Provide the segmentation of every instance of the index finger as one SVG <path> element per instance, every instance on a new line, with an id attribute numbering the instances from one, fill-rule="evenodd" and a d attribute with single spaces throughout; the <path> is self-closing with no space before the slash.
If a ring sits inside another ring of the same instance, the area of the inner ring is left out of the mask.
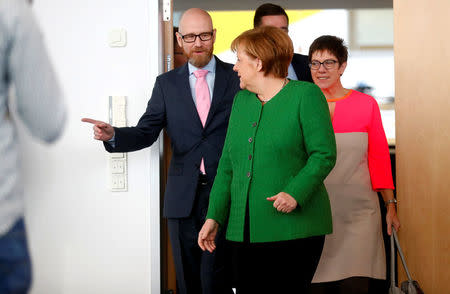
<path id="1" fill-rule="evenodd" d="M 95 124 L 95 125 L 103 123 L 104 122 L 96 120 L 89 118 L 82 118 L 81 121 L 84 122 L 88 123 Z"/>
<path id="2" fill-rule="evenodd" d="M 274 201 L 278 199 L 278 195 L 273 195 L 275 196 L 267 197 L 266 200 L 270 201 Z"/>

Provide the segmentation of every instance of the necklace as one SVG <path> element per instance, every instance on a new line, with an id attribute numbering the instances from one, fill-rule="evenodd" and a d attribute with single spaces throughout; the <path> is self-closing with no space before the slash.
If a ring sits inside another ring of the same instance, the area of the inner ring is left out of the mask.
<path id="1" fill-rule="evenodd" d="M 279 93 L 286 85 L 288 81 L 288 80 L 286 77 L 283 82 L 282 86 L 278 92 L 276 93 Z M 265 103 L 271 100 L 273 97 L 266 99 L 262 99 L 258 96 L 260 95 L 257 95 L 258 99 L 262 102 Z"/>

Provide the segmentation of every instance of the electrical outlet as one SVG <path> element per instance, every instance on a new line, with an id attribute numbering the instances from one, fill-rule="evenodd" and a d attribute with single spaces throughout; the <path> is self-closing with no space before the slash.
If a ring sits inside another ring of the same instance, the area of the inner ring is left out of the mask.
<path id="1" fill-rule="evenodd" d="M 125 173 L 125 160 L 123 159 L 111 159 L 111 173 L 114 174 L 121 174 Z"/>
<path id="2" fill-rule="evenodd" d="M 124 174 L 113 174 L 115 175 L 111 175 L 111 190 L 114 191 L 126 191 L 127 189 L 127 182 L 126 175 Z"/>

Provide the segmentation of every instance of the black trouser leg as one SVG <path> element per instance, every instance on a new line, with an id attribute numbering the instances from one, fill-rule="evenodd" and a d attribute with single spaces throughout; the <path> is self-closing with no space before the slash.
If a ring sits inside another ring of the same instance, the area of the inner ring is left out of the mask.
<path id="1" fill-rule="evenodd" d="M 237 264 L 238 275 L 237 280 L 237 294 L 244 294 L 256 293 L 261 294 L 288 293 L 305 293 L 309 287 L 321 256 L 324 240 L 324 235 L 315 237 L 278 242 L 245 244 L 237 245 L 233 250 L 234 254 L 237 254 L 233 259 Z M 233 241 L 232 246 L 236 246 Z"/>
<path id="2" fill-rule="evenodd" d="M 309 293 L 312 294 L 368 294 L 369 292 L 370 278 L 366 277 L 352 277 L 337 281 L 321 283 L 316 283 L 312 284 L 311 289 Z"/>
<path id="3" fill-rule="evenodd" d="M 230 279 L 227 274 L 225 264 L 227 259 L 224 239 L 225 230 L 220 230 L 216 240 L 217 248 L 213 253 L 203 252 L 197 244 L 198 234 L 205 220 L 208 204 L 210 186 L 199 185 L 197 191 L 196 200 L 190 217 L 174 219 L 168 219 L 169 234 L 171 239 L 177 279 L 177 284 L 180 294 L 232 294 Z"/>

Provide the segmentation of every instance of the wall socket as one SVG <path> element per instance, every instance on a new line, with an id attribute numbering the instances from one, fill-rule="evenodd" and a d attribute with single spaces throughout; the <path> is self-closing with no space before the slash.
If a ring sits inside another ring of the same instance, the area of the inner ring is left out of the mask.
<path id="1" fill-rule="evenodd" d="M 111 173 L 114 174 L 126 174 L 126 159 L 115 159 L 111 158 Z"/>
<path id="2" fill-rule="evenodd" d="M 112 175 L 111 176 L 111 187 L 112 191 L 127 191 L 127 175 L 125 174 L 114 174 Z"/>

